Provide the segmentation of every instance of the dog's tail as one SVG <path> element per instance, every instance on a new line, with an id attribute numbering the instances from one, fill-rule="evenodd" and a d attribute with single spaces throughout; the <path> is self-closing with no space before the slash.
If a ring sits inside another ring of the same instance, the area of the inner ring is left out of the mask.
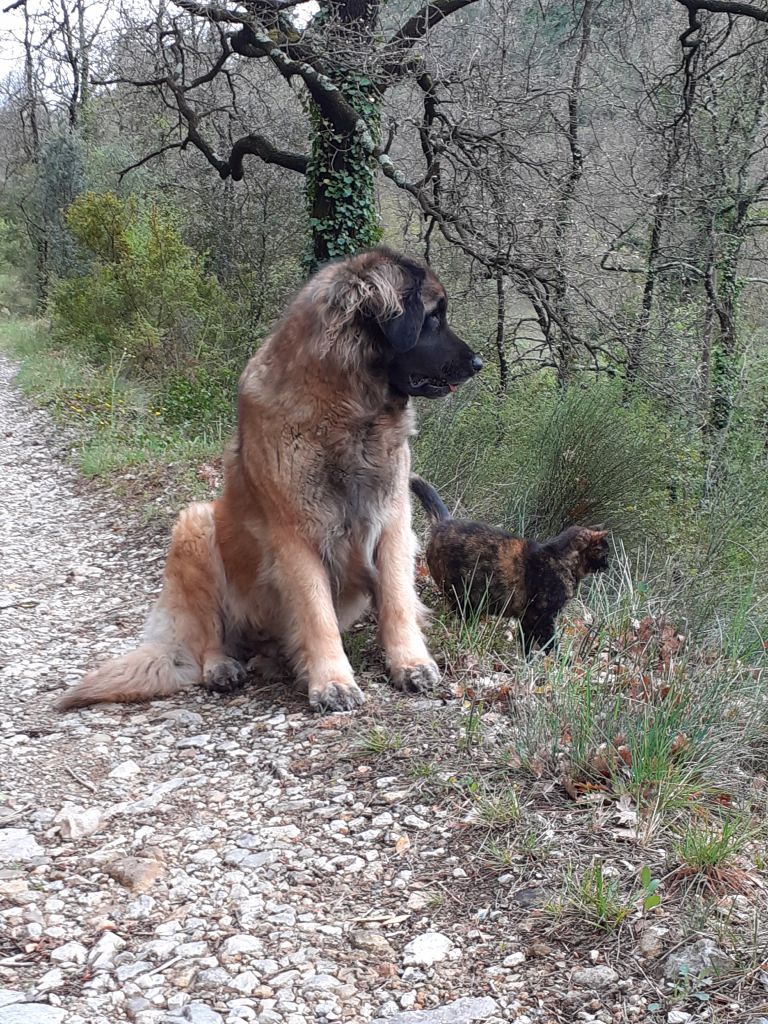
<path id="1" fill-rule="evenodd" d="M 110 660 L 88 673 L 80 683 L 67 690 L 56 703 L 56 710 L 63 711 L 104 702 L 130 702 L 145 701 L 183 691 L 200 680 L 200 669 L 188 652 L 177 646 L 155 643 L 147 643 L 124 655 Z"/>
<path id="2" fill-rule="evenodd" d="M 434 522 L 448 520 L 453 517 L 435 489 L 418 475 L 412 474 L 410 478 L 410 488 L 419 500 L 430 520 Z"/>

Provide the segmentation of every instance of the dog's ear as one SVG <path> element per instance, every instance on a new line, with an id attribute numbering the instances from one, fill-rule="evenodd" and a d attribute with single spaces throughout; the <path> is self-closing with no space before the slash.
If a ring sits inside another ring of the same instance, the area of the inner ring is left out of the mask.
<path id="1" fill-rule="evenodd" d="M 402 269 L 405 280 L 404 286 L 400 292 L 400 301 L 403 311 L 392 316 L 378 315 L 376 319 L 383 334 L 395 352 L 402 353 L 414 348 L 421 333 L 425 317 L 425 310 L 421 296 L 421 289 L 425 274 L 422 268 L 414 264 Z"/>
<path id="2" fill-rule="evenodd" d="M 415 346 L 423 325 L 425 313 L 421 297 L 422 284 L 427 272 L 418 264 L 386 250 L 373 250 L 323 267 L 308 283 L 304 292 L 314 307 L 320 310 L 324 329 L 316 344 L 318 352 L 330 351 L 334 347 L 344 358 L 355 359 L 360 350 L 355 334 L 347 329 L 354 319 L 360 317 L 370 325 L 374 323 L 395 352 L 405 352 Z"/>

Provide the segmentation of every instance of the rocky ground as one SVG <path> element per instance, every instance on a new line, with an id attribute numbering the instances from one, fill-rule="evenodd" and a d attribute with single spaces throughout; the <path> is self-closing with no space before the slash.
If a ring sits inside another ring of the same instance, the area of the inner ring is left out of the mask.
<path id="1" fill-rule="evenodd" d="M 0 679 L 3 697 L 0 737 L 0 1024 L 182 1024 L 388 1021 L 392 1024 L 487 1022 L 633 1021 L 758 1020 L 733 990 L 711 989 L 703 1013 L 670 1002 L 670 956 L 715 960 L 723 954 L 707 932 L 679 937 L 669 922 L 640 920 L 611 935 L 549 912 L 549 861 L 560 865 L 570 848 L 600 852 L 604 844 L 561 795 L 543 785 L 533 797 L 529 818 L 558 840 L 491 867 L 484 855 L 488 836 L 468 812 L 474 788 L 500 767 L 493 748 L 470 749 L 466 704 L 453 698 L 407 699 L 391 692 L 367 649 L 364 630 L 352 644 L 369 701 L 359 714 L 317 718 L 288 688 L 255 686 L 233 699 L 191 694 L 141 707 L 110 707 L 60 716 L 51 711 L 55 696 L 93 661 L 133 644 L 160 578 L 165 536 L 146 530 L 113 494 L 83 486 L 45 414 L 26 405 L 13 386 L 13 365 L 2 360 L 0 370 Z M 486 735 L 493 735 L 493 714 L 485 719 Z"/>

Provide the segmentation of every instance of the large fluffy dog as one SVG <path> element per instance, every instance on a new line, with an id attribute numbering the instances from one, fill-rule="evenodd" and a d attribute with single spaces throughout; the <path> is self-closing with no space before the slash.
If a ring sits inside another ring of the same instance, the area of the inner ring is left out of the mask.
<path id="1" fill-rule="evenodd" d="M 409 495 L 409 436 L 415 431 L 409 397 L 439 398 L 479 371 L 483 362 L 447 327 L 445 290 L 430 270 L 381 248 L 324 267 L 303 288 L 272 335 L 249 362 L 240 380 L 237 437 L 227 457 L 223 495 L 215 502 L 186 507 L 174 527 L 162 591 L 146 625 L 144 642 L 137 650 L 102 664 L 58 701 L 60 710 L 103 701 L 147 700 L 201 683 L 212 690 L 229 690 L 245 681 L 244 661 L 275 645 L 306 685 L 314 708 L 350 709 L 364 701 L 343 650 L 340 632 L 361 615 L 372 597 L 377 609 L 380 638 L 394 685 L 413 692 L 437 682 L 438 673 L 418 626 L 420 607 L 415 593 Z"/>

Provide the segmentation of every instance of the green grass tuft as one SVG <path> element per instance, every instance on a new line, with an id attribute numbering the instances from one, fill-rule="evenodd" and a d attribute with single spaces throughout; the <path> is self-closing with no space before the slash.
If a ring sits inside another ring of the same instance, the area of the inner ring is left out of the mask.
<path id="1" fill-rule="evenodd" d="M 678 829 L 679 838 L 674 848 L 674 857 L 681 866 L 702 874 L 707 874 L 731 864 L 755 840 L 755 830 L 748 818 L 742 815 L 732 815 L 718 820 L 689 820 L 683 828 Z"/>

